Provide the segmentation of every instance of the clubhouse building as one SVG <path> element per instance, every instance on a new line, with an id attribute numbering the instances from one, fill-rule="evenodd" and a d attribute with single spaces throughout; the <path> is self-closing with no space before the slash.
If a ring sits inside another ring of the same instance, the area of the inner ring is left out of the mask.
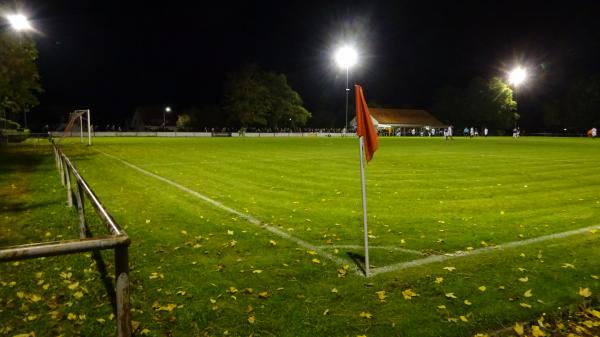
<path id="1" fill-rule="evenodd" d="M 427 111 L 418 109 L 373 108 L 369 108 L 374 126 L 375 126 L 380 134 L 385 135 L 396 135 L 400 136 L 409 135 L 437 135 L 442 133 L 442 130 L 449 126 L 441 122 Z M 356 129 L 356 121 L 354 117 L 349 124 Z"/>

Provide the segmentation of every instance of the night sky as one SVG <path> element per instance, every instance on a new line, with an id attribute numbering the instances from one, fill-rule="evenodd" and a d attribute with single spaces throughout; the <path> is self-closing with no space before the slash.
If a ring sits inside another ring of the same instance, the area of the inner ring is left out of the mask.
<path id="1" fill-rule="evenodd" d="M 292 87 L 300 93 L 308 110 L 318 119 L 320 111 L 333 111 L 343 119 L 345 72 L 335 67 L 332 58 L 335 47 L 349 40 L 359 49 L 360 62 L 350 73 L 351 81 L 362 84 L 369 102 L 379 106 L 429 108 L 436 89 L 444 85 L 465 86 L 474 76 L 503 76 L 507 69 L 518 63 L 528 66 L 533 78 L 519 91 L 520 110 L 528 112 L 524 122 L 534 124 L 540 117 L 540 107 L 543 102 L 563 90 L 577 77 L 600 73 L 600 1 L 487 1 L 467 2 L 445 1 L 305 1 L 185 2 L 167 1 L 163 2 L 49 1 L 21 1 L 39 33 L 34 36 L 40 52 L 39 67 L 44 93 L 41 97 L 41 105 L 32 114 L 33 123 L 55 123 L 72 108 L 91 108 L 95 113 L 95 122 L 120 124 L 131 115 L 135 107 L 147 105 L 173 106 L 175 110 L 194 105 L 198 107 L 221 104 L 225 75 L 248 63 L 255 63 L 268 70 L 284 73 Z"/>

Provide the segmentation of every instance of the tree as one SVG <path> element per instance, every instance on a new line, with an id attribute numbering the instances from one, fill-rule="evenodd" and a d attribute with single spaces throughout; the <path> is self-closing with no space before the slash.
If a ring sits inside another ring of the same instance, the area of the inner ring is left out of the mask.
<path id="1" fill-rule="evenodd" d="M 498 77 L 494 77 L 488 80 L 481 78 L 476 78 L 471 81 L 466 89 L 449 86 L 442 87 L 436 94 L 432 108 L 433 113 L 441 119 L 449 123 L 461 126 L 485 126 L 489 128 L 504 129 L 510 128 L 516 117 L 514 113 L 516 108 L 516 102 L 513 100 L 511 88 Z"/>
<path id="2" fill-rule="evenodd" d="M 176 126 L 178 130 L 188 130 L 192 127 L 193 123 L 193 119 L 191 115 L 189 114 L 181 114 L 177 116 Z"/>
<path id="3" fill-rule="evenodd" d="M 285 75 L 264 71 L 255 65 L 248 65 L 228 77 L 225 87 L 225 111 L 229 116 L 231 120 L 244 127 L 254 126 L 261 127 L 268 126 L 275 129 L 281 127 L 294 127 L 303 126 L 311 115 L 304 107 L 300 95 L 289 86 Z"/>
<path id="4" fill-rule="evenodd" d="M 17 113 L 27 112 L 32 108 L 39 104 L 36 94 L 42 93 L 36 61 L 38 57 L 38 52 L 34 42 L 29 38 L 22 36 L 18 36 L 11 32 L 0 33 L 0 111 L 5 117 L 8 112 Z"/>

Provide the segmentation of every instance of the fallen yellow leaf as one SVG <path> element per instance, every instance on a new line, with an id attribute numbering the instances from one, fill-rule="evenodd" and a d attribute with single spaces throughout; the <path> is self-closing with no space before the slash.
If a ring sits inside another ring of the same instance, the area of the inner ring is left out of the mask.
<path id="1" fill-rule="evenodd" d="M 444 278 L 442 277 L 436 277 L 435 281 L 433 281 L 437 284 L 441 284 L 443 282 Z"/>
<path id="2" fill-rule="evenodd" d="M 468 306 L 470 306 L 472 303 L 468 300 L 464 300 L 464 304 Z"/>
<path id="3" fill-rule="evenodd" d="M 465 316 L 461 315 L 460 317 L 459 315 L 460 320 L 464 322 L 468 322 L 468 320 Z"/>
<path id="4" fill-rule="evenodd" d="M 520 307 L 521 306 L 525 308 L 531 308 L 532 306 L 526 303 L 520 303 Z"/>
<path id="5" fill-rule="evenodd" d="M 532 289 L 530 289 L 526 291 L 523 295 L 525 297 L 531 297 L 532 295 Z"/>
<path id="6" fill-rule="evenodd" d="M 487 288 L 485 286 L 481 286 L 478 288 L 481 292 L 485 292 Z"/>
<path id="7" fill-rule="evenodd" d="M 319 259 L 315 258 L 313 258 L 312 261 L 314 264 L 320 264 L 321 263 Z"/>
<path id="8" fill-rule="evenodd" d="M 250 324 L 254 324 L 256 320 L 256 319 L 254 315 L 248 317 L 248 321 Z"/>
<path id="9" fill-rule="evenodd" d="M 456 268 L 452 266 L 447 266 L 442 268 L 451 272 L 455 270 L 456 270 Z"/>
<path id="10" fill-rule="evenodd" d="M 376 294 L 378 298 L 381 302 L 385 302 L 385 298 L 387 297 L 386 294 L 387 293 L 384 290 L 376 292 Z"/>
<path id="11" fill-rule="evenodd" d="M 531 330 L 532 336 L 537 337 L 542 337 L 547 335 L 541 330 L 539 326 L 535 325 L 532 325 Z"/>
<path id="12" fill-rule="evenodd" d="M 522 336 L 524 333 L 524 329 L 523 325 L 522 325 L 517 322 L 513 328 L 517 335 Z"/>
<path id="13" fill-rule="evenodd" d="M 372 314 L 368 312 L 364 312 L 364 311 L 359 313 L 359 317 L 363 318 L 370 319 L 372 318 Z"/>
<path id="14" fill-rule="evenodd" d="M 338 292 L 337 288 L 332 288 L 331 291 L 333 293 L 338 293 Z"/>
<path id="15" fill-rule="evenodd" d="M 268 292 L 266 291 L 262 291 L 264 292 L 259 292 L 258 294 L 258 298 L 266 299 L 267 298 L 271 296 L 272 295 Z"/>
<path id="16" fill-rule="evenodd" d="M 444 295 L 448 298 L 452 298 L 455 299 L 457 298 L 454 293 L 450 292 L 452 293 L 447 293 Z"/>
<path id="17" fill-rule="evenodd" d="M 583 297 L 586 298 L 590 297 L 592 294 L 592 292 L 587 288 L 579 288 L 579 290 L 578 294 Z"/>
<path id="18" fill-rule="evenodd" d="M 403 291 L 402 292 L 403 297 L 407 300 L 411 300 L 412 297 L 418 296 L 418 294 L 414 292 L 413 292 L 410 288 Z"/>
<path id="19" fill-rule="evenodd" d="M 523 282 L 523 283 L 528 282 L 528 277 L 521 277 L 523 278 L 519 278 L 518 281 Z"/>

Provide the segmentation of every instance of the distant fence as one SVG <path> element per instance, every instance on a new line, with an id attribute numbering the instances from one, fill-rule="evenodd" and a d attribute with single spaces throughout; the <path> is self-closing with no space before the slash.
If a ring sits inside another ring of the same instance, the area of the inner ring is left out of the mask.
<path id="1" fill-rule="evenodd" d="M 70 208 L 74 205 L 73 198 L 75 198 L 79 220 L 79 239 L 36 243 L 6 247 L 0 247 L 0 262 L 4 262 L 50 256 L 73 254 L 90 251 L 97 255 L 99 250 L 114 249 L 115 271 L 115 283 L 114 290 L 115 308 L 117 319 L 117 337 L 131 337 L 131 331 L 129 288 L 129 265 L 128 248 L 130 244 L 130 238 L 113 219 L 75 167 L 56 144 L 52 141 L 56 165 L 62 184 L 67 190 L 67 202 Z M 101 237 L 92 237 L 85 216 L 84 204 L 86 197 L 108 230 L 109 235 Z M 75 183 L 77 189 L 73 189 Z"/>
<path id="2" fill-rule="evenodd" d="M 356 137 L 355 133 L 314 132 L 291 132 L 287 133 L 283 132 L 248 132 L 241 134 L 238 132 L 134 132 L 105 131 L 101 132 L 93 132 L 92 137 Z M 52 132 L 52 136 L 59 138 L 63 136 L 63 132 Z M 69 137 L 80 137 L 79 132 L 73 132 L 66 136 Z"/>

